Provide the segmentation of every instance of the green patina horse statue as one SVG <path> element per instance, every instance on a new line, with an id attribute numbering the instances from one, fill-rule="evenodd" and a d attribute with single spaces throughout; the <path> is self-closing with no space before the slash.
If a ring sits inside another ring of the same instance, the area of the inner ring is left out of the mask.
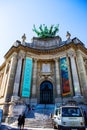
<path id="1" fill-rule="evenodd" d="M 39 26 L 39 30 L 36 29 L 35 25 L 33 25 L 33 30 L 37 35 L 38 37 L 43 38 L 50 38 L 56 36 L 56 35 L 59 30 L 59 24 L 55 26 L 53 25 L 52 24 L 49 30 L 45 24 L 44 24 Z"/>

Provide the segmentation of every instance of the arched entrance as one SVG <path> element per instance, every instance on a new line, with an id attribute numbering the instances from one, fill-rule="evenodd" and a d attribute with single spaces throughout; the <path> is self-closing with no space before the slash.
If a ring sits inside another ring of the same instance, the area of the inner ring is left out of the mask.
<path id="1" fill-rule="evenodd" d="M 45 81 L 41 83 L 40 88 L 40 103 L 43 104 L 52 104 L 53 102 L 53 86 L 51 82 L 49 81 Z"/>

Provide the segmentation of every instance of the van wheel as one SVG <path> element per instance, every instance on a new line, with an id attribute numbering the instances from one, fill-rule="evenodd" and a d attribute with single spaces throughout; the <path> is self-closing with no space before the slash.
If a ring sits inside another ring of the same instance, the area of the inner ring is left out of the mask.
<path id="1" fill-rule="evenodd" d="M 58 128 L 58 130 L 64 130 L 62 128 Z"/>
<path id="2" fill-rule="evenodd" d="M 58 130 L 63 130 L 61 126 L 58 126 Z"/>
<path id="3" fill-rule="evenodd" d="M 57 129 L 56 125 L 54 123 L 53 128 L 56 129 Z"/>

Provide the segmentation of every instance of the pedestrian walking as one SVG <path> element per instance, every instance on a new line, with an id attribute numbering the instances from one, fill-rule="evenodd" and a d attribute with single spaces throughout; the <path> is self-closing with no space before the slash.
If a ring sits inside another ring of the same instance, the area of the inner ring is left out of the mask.
<path id="1" fill-rule="evenodd" d="M 24 130 L 25 120 L 25 114 L 23 114 L 21 118 L 21 122 L 22 128 Z"/>
<path id="2" fill-rule="evenodd" d="M 19 115 L 18 120 L 18 128 L 21 130 L 22 122 L 22 115 Z"/>

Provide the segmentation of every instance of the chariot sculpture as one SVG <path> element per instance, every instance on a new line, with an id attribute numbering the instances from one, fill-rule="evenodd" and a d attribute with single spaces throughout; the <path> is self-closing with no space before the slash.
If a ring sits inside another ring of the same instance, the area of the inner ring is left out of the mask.
<path id="1" fill-rule="evenodd" d="M 33 26 L 33 30 L 37 35 L 39 38 L 50 38 L 56 36 L 56 35 L 59 30 L 59 25 L 53 26 L 55 25 L 51 25 L 49 29 L 47 27 L 44 23 L 43 25 L 40 25 L 38 30 L 37 30 L 34 24 Z"/>

